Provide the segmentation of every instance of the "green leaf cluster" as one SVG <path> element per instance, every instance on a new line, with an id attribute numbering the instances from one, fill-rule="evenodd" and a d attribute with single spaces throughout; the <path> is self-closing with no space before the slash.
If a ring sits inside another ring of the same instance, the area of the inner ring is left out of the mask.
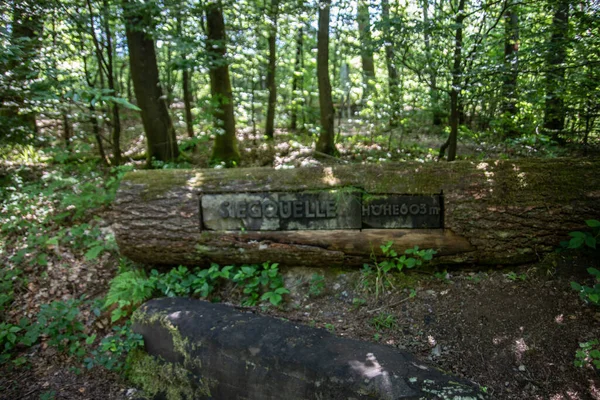
<path id="1" fill-rule="evenodd" d="M 364 264 L 362 272 L 363 274 L 363 283 L 368 285 L 369 280 L 373 277 L 375 281 L 375 295 L 378 299 L 380 292 L 383 293 L 388 286 L 394 288 L 390 275 L 394 272 L 402 272 L 406 269 L 410 269 L 422 266 L 426 262 L 430 261 L 437 252 L 432 249 L 420 249 L 418 246 L 405 250 L 404 254 L 400 255 L 393 248 L 393 241 L 389 241 L 380 246 L 384 259 L 380 261 L 372 250 L 371 254 L 372 264 Z"/>

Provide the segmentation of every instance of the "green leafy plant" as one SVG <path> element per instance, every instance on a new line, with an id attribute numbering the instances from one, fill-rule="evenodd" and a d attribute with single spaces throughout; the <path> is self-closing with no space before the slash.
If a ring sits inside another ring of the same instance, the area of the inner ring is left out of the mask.
<path id="1" fill-rule="evenodd" d="M 353 298 L 352 301 L 352 306 L 356 309 L 360 308 L 361 307 L 366 304 L 366 300 L 361 298 Z"/>
<path id="2" fill-rule="evenodd" d="M 317 297 L 324 293 L 325 287 L 325 279 L 323 275 L 320 275 L 315 273 L 311 277 L 310 281 L 309 282 L 309 296 L 312 297 Z"/>
<path id="3" fill-rule="evenodd" d="M 289 290 L 284 287 L 283 278 L 279 272 L 277 263 L 264 262 L 260 267 L 255 265 L 242 265 L 234 275 L 232 280 L 243 288 L 242 292 L 246 295 L 242 305 L 253 306 L 257 304 L 259 300 L 266 301 L 275 306 L 280 305 L 283 300 L 283 295 L 288 294 Z"/>
<path id="4" fill-rule="evenodd" d="M 587 226 L 591 228 L 591 232 L 586 231 L 584 232 L 578 231 L 570 232 L 571 239 L 568 241 L 561 242 L 561 247 L 566 248 L 573 249 L 577 249 L 585 247 L 596 249 L 597 243 L 600 236 L 600 221 L 594 219 L 590 219 L 585 221 Z"/>
<path id="5" fill-rule="evenodd" d="M 324 325 L 327 330 L 331 333 L 334 333 L 335 331 L 335 327 L 334 325 L 330 323 L 327 323 Z"/>
<path id="6" fill-rule="evenodd" d="M 380 313 L 371 320 L 371 324 L 377 331 L 388 330 L 396 328 L 397 324 L 397 320 L 395 316 L 391 314 L 387 313 Z"/>
<path id="7" fill-rule="evenodd" d="M 2 268 L 0 271 L 0 315 L 12 302 L 14 297 L 14 293 L 15 285 L 21 284 L 21 278 L 22 270 L 15 268 Z"/>
<path id="8" fill-rule="evenodd" d="M 504 276 L 513 282 L 519 280 L 524 281 L 527 279 L 527 275 L 525 273 L 519 274 L 513 271 L 511 271 Z"/>
<path id="9" fill-rule="evenodd" d="M 599 340 L 596 339 L 591 341 L 585 342 L 579 344 L 580 349 L 576 351 L 574 365 L 578 367 L 583 367 L 587 365 L 592 365 L 595 369 L 600 370 L 600 349 Z"/>
<path id="10" fill-rule="evenodd" d="M 91 351 L 88 357 L 84 358 L 84 364 L 88 370 L 96 366 L 101 366 L 109 370 L 119 372 L 129 369 L 126 360 L 126 356 L 134 350 L 143 346 L 143 338 L 140 334 L 132 333 L 130 320 L 122 326 L 114 326 L 112 329 L 114 333 L 102 339 L 97 348 Z M 93 338 L 91 338 L 87 343 L 92 344 Z"/>
<path id="11" fill-rule="evenodd" d="M 42 305 L 37 316 L 37 327 L 41 336 L 46 337 L 48 345 L 56 347 L 58 351 L 81 357 L 85 354 L 85 349 L 83 343 L 87 338 L 84 325 L 79 319 L 81 300 L 70 299 L 66 301 L 54 301 L 49 304 Z"/>
<path id="12" fill-rule="evenodd" d="M 111 321 L 114 322 L 131 314 L 133 310 L 145 301 L 151 298 L 156 287 L 156 281 L 148 278 L 144 270 L 140 269 L 133 269 L 124 271 L 116 275 L 111 282 L 105 301 L 105 307 L 109 308 L 114 307 L 111 316 Z"/>
<path id="13" fill-rule="evenodd" d="M 371 258 L 374 266 L 374 270 L 367 264 L 364 265 L 363 272 L 363 280 L 367 280 L 370 275 L 374 275 L 375 281 L 375 297 L 378 298 L 380 293 L 384 293 L 386 286 L 394 287 L 390 277 L 391 272 L 403 272 L 404 270 L 422 266 L 424 262 L 430 261 L 437 252 L 432 249 L 420 249 L 417 245 L 413 248 L 405 250 L 404 254 L 400 255 L 393 249 L 393 241 L 389 241 L 380 246 L 384 259 L 380 261 L 376 257 L 374 252 L 371 253 Z"/>
<path id="14" fill-rule="evenodd" d="M 578 291 L 581 298 L 586 302 L 591 303 L 595 305 L 600 305 L 600 271 L 595 268 L 591 267 L 587 269 L 588 273 L 594 277 L 595 283 L 593 286 L 585 286 L 580 284 L 576 282 L 571 282 L 571 286 L 574 290 Z"/>

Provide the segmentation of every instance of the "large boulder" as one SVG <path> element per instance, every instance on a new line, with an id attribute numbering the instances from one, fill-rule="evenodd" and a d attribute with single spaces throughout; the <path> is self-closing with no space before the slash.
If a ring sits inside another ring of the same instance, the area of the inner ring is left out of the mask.
<path id="1" fill-rule="evenodd" d="M 141 385 L 147 395 L 166 399 L 263 400 L 339 399 L 483 399 L 484 395 L 477 385 L 446 374 L 422 363 L 409 354 L 388 346 L 338 337 L 326 331 L 301 325 L 277 318 L 239 311 L 230 306 L 183 298 L 164 298 L 147 302 L 134 315 L 134 331 L 143 335 L 146 351 L 135 355 L 131 374 L 133 381 Z"/>

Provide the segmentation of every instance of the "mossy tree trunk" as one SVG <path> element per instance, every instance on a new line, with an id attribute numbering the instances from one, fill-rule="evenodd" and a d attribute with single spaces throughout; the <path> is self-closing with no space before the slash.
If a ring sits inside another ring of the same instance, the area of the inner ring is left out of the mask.
<path id="1" fill-rule="evenodd" d="M 235 131 L 235 125 L 233 100 L 229 70 L 226 58 L 226 33 L 221 1 L 216 1 L 206 4 L 207 31 L 206 48 L 209 66 L 211 93 L 214 108 L 213 117 L 216 133 L 211 162 L 216 163 L 224 162 L 228 167 L 239 164 L 240 158 Z"/>
<path id="2" fill-rule="evenodd" d="M 290 265 L 358 265 L 371 261 L 372 250 L 380 256 L 379 246 L 391 239 L 397 252 L 416 246 L 437 249 L 436 261 L 446 263 L 464 263 L 506 264 L 536 261 L 546 252 L 553 251 L 569 232 L 585 227 L 585 219 L 600 218 L 600 159 L 553 159 L 480 162 L 458 161 L 450 164 L 410 162 L 399 164 L 348 166 L 278 170 L 263 168 L 194 171 L 176 170 L 138 171 L 127 174 L 121 184 L 115 204 L 115 234 L 122 254 L 134 260 L 151 264 L 200 264 L 212 261 L 219 263 L 260 263 L 268 260 Z M 394 193 L 420 195 L 444 193 L 443 229 L 375 229 L 291 231 L 229 231 L 201 230 L 200 196 L 217 193 L 280 192 L 296 192 L 337 189 L 361 189 L 373 195 Z"/>

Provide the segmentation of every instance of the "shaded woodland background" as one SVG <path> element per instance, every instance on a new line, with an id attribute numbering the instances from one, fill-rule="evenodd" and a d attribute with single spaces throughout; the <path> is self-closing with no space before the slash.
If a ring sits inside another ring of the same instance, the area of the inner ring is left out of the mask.
<path id="1" fill-rule="evenodd" d="M 42 143 L 65 150 L 73 156 L 93 153 L 112 165 L 122 164 L 123 157 L 140 156 L 144 146 L 147 160 L 161 162 L 177 161 L 181 150 L 212 148 L 211 164 L 240 165 L 237 132 L 266 142 L 280 130 L 296 133 L 306 141 L 315 141 L 317 154 L 337 155 L 340 145 L 358 135 L 369 143 L 378 142 L 388 149 L 400 147 L 403 136 L 421 132 L 434 135 L 442 145 L 435 148 L 436 156 L 455 160 L 460 139 L 532 147 L 582 145 L 586 149 L 598 141 L 600 102 L 600 21 L 597 2 L 560 0 L 532 1 L 407 0 L 309 1 L 129 1 L 28 1 L 1 3 L 0 38 L 0 130 L 2 143 Z"/>

